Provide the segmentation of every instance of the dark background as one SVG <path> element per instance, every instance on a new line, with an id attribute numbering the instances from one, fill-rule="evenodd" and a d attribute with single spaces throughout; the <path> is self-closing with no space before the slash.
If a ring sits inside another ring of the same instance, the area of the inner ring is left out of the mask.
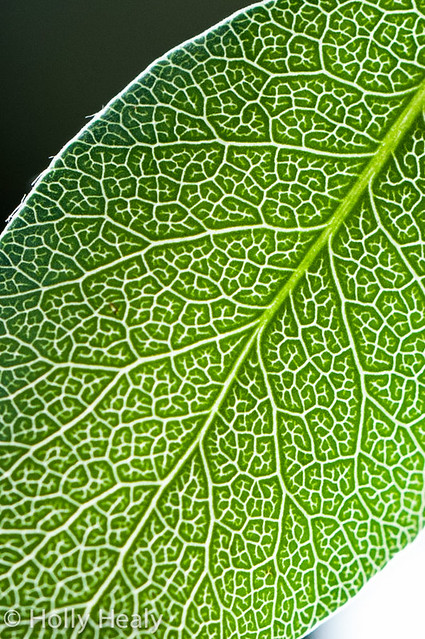
<path id="1" fill-rule="evenodd" d="M 0 123 L 1 155 L 0 178 L 0 227 L 30 189 L 31 183 L 48 164 L 51 157 L 87 123 L 86 117 L 97 112 L 118 92 L 155 59 L 183 41 L 198 34 L 235 11 L 251 4 L 251 0 L 0 0 L 0 57 L 1 71 L 0 94 L 1 114 Z"/>
<path id="2" fill-rule="evenodd" d="M 107 102 L 155 59 L 183 41 L 200 33 L 237 10 L 252 4 L 252 0 L 0 0 L 0 61 L 1 66 L 0 93 L 1 114 L 0 123 L 1 154 L 0 175 L 0 229 L 26 193 L 30 190 L 32 181 L 47 167 L 50 158 L 85 125 L 87 117 L 99 111 Z"/>

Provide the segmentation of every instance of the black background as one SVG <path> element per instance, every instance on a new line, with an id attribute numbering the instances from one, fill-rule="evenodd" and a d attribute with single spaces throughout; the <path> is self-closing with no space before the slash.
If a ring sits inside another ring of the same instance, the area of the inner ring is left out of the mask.
<path id="1" fill-rule="evenodd" d="M 0 0 L 1 117 L 0 122 L 1 148 L 0 185 L 0 227 L 30 189 L 31 183 L 48 164 L 51 157 L 84 126 L 87 117 L 97 112 L 117 93 L 155 59 L 185 40 L 198 34 L 235 11 L 251 4 L 251 0 Z"/>
<path id="2" fill-rule="evenodd" d="M 235 11 L 251 4 L 251 0 L 0 0 L 0 16 L 1 106 L 0 227 L 30 189 L 31 183 L 48 164 L 51 156 L 56 154 L 66 142 L 78 132 L 87 121 L 86 117 L 97 112 L 118 92 L 155 59 L 183 41 L 198 34 Z"/>

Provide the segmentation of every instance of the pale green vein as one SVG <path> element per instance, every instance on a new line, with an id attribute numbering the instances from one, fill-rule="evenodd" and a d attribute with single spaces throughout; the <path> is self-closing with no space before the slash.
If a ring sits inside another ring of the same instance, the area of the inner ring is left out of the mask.
<path id="1" fill-rule="evenodd" d="M 333 237 L 366 191 L 369 185 L 380 172 L 413 124 L 425 105 L 425 81 L 423 81 L 412 99 L 390 129 L 380 144 L 376 152 L 334 214 L 321 234 L 305 256 L 298 267 L 278 294 L 273 302 L 263 314 L 260 320 L 260 326 L 264 328 L 269 323 L 284 301 L 292 292 L 297 284 L 321 251 Z"/>
<path id="2" fill-rule="evenodd" d="M 99 601 L 117 574 L 123 567 L 125 557 L 154 511 L 162 495 L 198 447 L 202 445 L 204 438 L 227 396 L 228 392 L 255 343 L 260 337 L 282 304 L 291 294 L 297 284 L 307 271 L 320 252 L 333 237 L 366 191 L 369 185 L 379 173 L 408 131 L 421 111 L 425 103 L 425 80 L 408 105 L 392 126 L 379 146 L 375 154 L 345 198 L 341 203 L 314 245 L 310 249 L 298 267 L 278 294 L 273 302 L 260 317 L 243 350 L 236 361 L 225 382 L 203 426 L 189 448 L 176 465 L 163 481 L 158 491 L 119 553 L 116 563 L 94 597 L 85 604 L 86 612 L 91 610 Z"/>

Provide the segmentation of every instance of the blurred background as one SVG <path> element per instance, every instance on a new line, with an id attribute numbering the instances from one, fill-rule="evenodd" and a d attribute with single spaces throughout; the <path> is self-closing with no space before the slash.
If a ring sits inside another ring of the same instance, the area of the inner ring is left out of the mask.
<path id="1" fill-rule="evenodd" d="M 30 189 L 31 183 L 48 164 L 50 159 L 86 122 L 86 117 L 95 113 L 152 61 L 183 41 L 198 34 L 235 11 L 252 3 L 244 0 L 0 0 L 1 117 L 0 122 L 2 147 L 0 173 L 0 227 Z M 402 553 L 379 575 L 370 582 L 355 600 L 317 630 L 309 639 L 425 639 L 425 537 L 423 533 L 414 544 Z"/>
<path id="2" fill-rule="evenodd" d="M 68 140 L 77 133 L 86 122 L 86 117 L 95 114 L 118 92 L 155 59 L 183 41 L 198 34 L 235 11 L 252 3 L 247 0 L 0 0 L 1 130 L 0 203 L 2 220 L 10 215 L 30 188 L 31 183 L 48 164 L 50 156 L 55 155 Z"/>

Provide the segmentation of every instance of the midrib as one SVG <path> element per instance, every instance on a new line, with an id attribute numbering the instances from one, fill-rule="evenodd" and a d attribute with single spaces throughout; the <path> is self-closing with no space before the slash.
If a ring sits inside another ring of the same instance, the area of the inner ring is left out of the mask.
<path id="1" fill-rule="evenodd" d="M 395 122 L 379 145 L 377 150 L 347 195 L 342 201 L 315 243 L 309 250 L 297 268 L 276 296 L 274 300 L 261 316 L 249 336 L 242 351 L 239 355 L 227 377 L 219 394 L 210 411 L 202 428 L 188 449 L 173 469 L 165 478 L 153 501 L 156 505 L 159 498 L 170 483 L 203 440 L 212 422 L 219 411 L 241 367 L 246 360 L 256 339 L 261 335 L 284 301 L 292 292 L 299 281 L 306 272 L 320 252 L 333 237 L 366 190 L 369 184 L 380 171 L 412 125 L 425 105 L 425 80 L 424 80 L 405 109 Z"/>
<path id="2" fill-rule="evenodd" d="M 309 268 L 320 252 L 336 233 L 365 192 L 368 186 L 379 173 L 413 124 L 425 105 L 425 79 L 419 87 L 412 99 L 402 113 L 391 127 L 371 159 L 333 215 L 317 240 L 307 253 L 296 270 L 279 292 L 270 306 L 265 310 L 260 319 L 260 323 L 263 328 L 269 323 L 284 301 L 292 292 L 299 281 Z"/>
<path id="3" fill-rule="evenodd" d="M 314 260 L 336 233 L 365 192 L 368 186 L 379 173 L 413 124 L 425 105 L 425 79 L 419 86 L 409 103 L 391 127 L 379 145 L 377 150 L 347 195 L 342 201 L 315 243 L 309 250 L 288 280 L 278 293 L 273 301 L 260 317 L 242 352 L 239 356 L 230 372 L 216 401 L 211 409 L 209 416 L 194 443 L 198 444 L 202 441 L 212 421 L 223 403 L 229 389 L 236 377 L 238 372 L 249 353 L 257 337 L 261 335 L 283 303 L 291 294 L 297 284 L 307 271 Z"/>
<path id="4" fill-rule="evenodd" d="M 246 360 L 256 339 L 261 335 L 284 301 L 292 292 L 297 284 L 309 268 L 314 260 L 335 234 L 366 190 L 371 181 L 376 177 L 414 122 L 425 105 L 425 79 L 405 109 L 392 126 L 378 147 L 376 152 L 334 214 L 315 243 L 310 249 L 286 283 L 260 317 L 256 326 L 250 334 L 241 353 L 235 362 L 224 383 L 221 391 L 213 405 L 207 419 L 196 437 L 177 463 L 166 477 L 130 536 L 120 551 L 118 559 L 108 576 L 95 595 L 86 605 L 86 609 L 91 610 L 107 589 L 122 566 L 125 557 L 150 517 L 164 492 L 202 442 L 211 424 L 221 407 L 241 367 Z"/>
<path id="5" fill-rule="evenodd" d="M 153 501 L 155 505 L 161 495 L 195 450 L 202 442 L 212 422 L 219 411 L 241 367 L 246 360 L 256 339 L 262 334 L 282 304 L 292 292 L 299 281 L 307 271 L 320 252 L 333 237 L 366 190 L 369 184 L 380 171 L 412 125 L 425 105 L 425 80 L 424 80 L 405 109 L 395 122 L 379 145 L 377 150 L 347 195 L 342 201 L 315 243 L 309 250 L 297 268 L 276 296 L 274 300 L 261 316 L 249 336 L 242 351 L 239 355 L 227 377 L 219 394 L 210 411 L 202 428 L 188 449 L 173 469 L 165 478 Z"/>

